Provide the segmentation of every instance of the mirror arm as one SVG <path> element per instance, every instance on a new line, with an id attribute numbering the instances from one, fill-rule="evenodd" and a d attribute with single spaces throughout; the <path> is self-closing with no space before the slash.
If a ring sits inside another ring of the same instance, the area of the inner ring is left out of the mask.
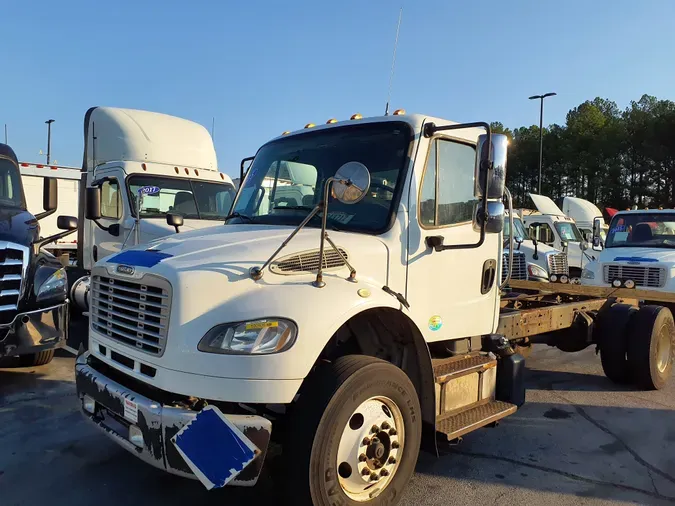
<path id="1" fill-rule="evenodd" d="M 40 239 L 34 242 L 33 245 L 36 249 L 36 251 L 46 244 L 56 241 L 64 237 L 77 231 L 77 227 L 75 229 L 63 231 L 53 235 L 46 238 Z"/>
<path id="2" fill-rule="evenodd" d="M 106 232 L 110 231 L 109 230 L 109 227 L 106 227 L 100 224 L 97 219 L 95 219 L 90 220 L 100 229 Z"/>
<path id="3" fill-rule="evenodd" d="M 510 227 L 509 242 L 509 258 L 508 256 L 507 274 L 503 281 L 499 286 L 499 290 L 503 290 L 507 286 L 511 279 L 513 267 L 514 253 L 514 233 L 513 206 L 511 193 L 505 185 L 504 187 L 504 192 L 507 202 L 509 214 L 509 223 Z"/>
<path id="4" fill-rule="evenodd" d="M 324 253 L 324 246 L 326 235 L 328 202 L 329 196 L 329 189 L 335 178 L 329 176 L 324 185 L 324 190 L 323 207 L 322 223 L 320 244 L 318 270 L 316 278 L 312 285 L 319 288 L 325 286 L 325 283 L 322 278 L 322 272 Z"/>
<path id="5" fill-rule="evenodd" d="M 40 220 L 53 214 L 58 210 L 56 209 L 52 209 L 54 210 L 46 211 L 42 212 L 35 215 L 36 220 Z"/>

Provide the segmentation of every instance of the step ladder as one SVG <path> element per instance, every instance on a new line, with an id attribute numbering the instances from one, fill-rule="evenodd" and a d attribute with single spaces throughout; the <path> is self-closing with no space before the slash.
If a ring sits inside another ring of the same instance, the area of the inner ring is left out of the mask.
<path id="1" fill-rule="evenodd" d="M 475 354 L 432 360 L 436 385 L 436 431 L 446 435 L 450 442 L 472 431 L 493 423 L 517 411 L 517 405 L 495 399 L 497 372 L 497 359 L 491 354 L 473 353 Z"/>

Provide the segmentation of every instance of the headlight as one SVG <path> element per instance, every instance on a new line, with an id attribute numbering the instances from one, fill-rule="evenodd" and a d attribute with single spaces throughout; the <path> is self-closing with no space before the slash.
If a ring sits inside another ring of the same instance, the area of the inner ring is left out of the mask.
<path id="1" fill-rule="evenodd" d="M 60 268 L 51 274 L 38 288 L 36 300 L 38 301 L 42 301 L 46 299 L 52 299 L 62 297 L 66 298 L 67 292 L 67 277 L 65 268 Z M 36 275 L 35 279 L 37 280 L 40 277 Z"/>
<path id="2" fill-rule="evenodd" d="M 252 321 L 218 325 L 210 330 L 199 342 L 198 349 L 203 352 L 229 354 L 271 354 L 287 350 L 294 344 L 297 334 L 297 327 L 292 321 L 273 318 Z"/>
<path id="3" fill-rule="evenodd" d="M 593 271 L 586 268 L 585 267 L 582 271 L 581 275 L 582 279 L 595 279 L 595 274 Z"/>
<path id="4" fill-rule="evenodd" d="M 534 264 L 528 264 L 528 272 L 530 276 L 535 277 L 541 278 L 548 279 L 548 274 L 546 270 L 538 265 Z"/>

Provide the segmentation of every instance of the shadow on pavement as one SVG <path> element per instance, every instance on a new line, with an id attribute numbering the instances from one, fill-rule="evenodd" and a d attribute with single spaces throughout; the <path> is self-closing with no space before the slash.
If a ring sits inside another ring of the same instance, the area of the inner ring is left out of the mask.
<path id="1" fill-rule="evenodd" d="M 634 391 L 633 387 L 619 385 L 611 381 L 604 376 L 600 375 L 566 371 L 553 371 L 527 368 L 525 376 L 528 388 L 535 388 L 548 390 L 571 391 L 623 392 Z"/>

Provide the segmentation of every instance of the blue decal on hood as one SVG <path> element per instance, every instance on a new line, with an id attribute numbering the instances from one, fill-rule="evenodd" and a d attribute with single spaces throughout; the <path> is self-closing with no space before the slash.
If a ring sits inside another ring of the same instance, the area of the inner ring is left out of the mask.
<path id="1" fill-rule="evenodd" d="M 614 261 L 638 262 L 657 262 L 660 260 L 652 258 L 636 257 L 616 257 L 615 256 Z"/>
<path id="2" fill-rule="evenodd" d="M 169 254 L 150 250 L 129 250 L 120 253 L 117 255 L 109 259 L 108 262 L 144 267 L 151 267 L 165 259 L 173 256 Z"/>

